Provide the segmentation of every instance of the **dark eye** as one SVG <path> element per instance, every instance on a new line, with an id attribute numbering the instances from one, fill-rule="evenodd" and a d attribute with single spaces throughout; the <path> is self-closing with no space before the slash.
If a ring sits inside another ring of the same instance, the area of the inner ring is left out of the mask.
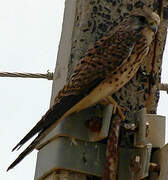
<path id="1" fill-rule="evenodd" d="M 146 18 L 143 16 L 138 16 L 138 18 L 141 23 L 145 23 L 146 22 Z"/>

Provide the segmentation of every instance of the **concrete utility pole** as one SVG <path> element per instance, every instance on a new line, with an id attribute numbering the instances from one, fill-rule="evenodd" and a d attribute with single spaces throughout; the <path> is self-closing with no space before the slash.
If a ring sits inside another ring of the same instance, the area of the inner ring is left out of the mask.
<path id="1" fill-rule="evenodd" d="M 168 19 L 168 2 L 165 0 L 148 0 L 144 1 L 136 0 L 77 0 L 66 0 L 63 27 L 57 61 L 56 69 L 54 75 L 51 103 L 51 106 L 57 93 L 62 88 L 78 61 L 84 54 L 89 46 L 94 42 L 102 37 L 112 28 L 121 22 L 123 17 L 135 9 L 140 7 L 144 4 L 150 7 L 160 15 L 162 20 L 156 39 L 151 46 L 149 54 L 146 61 L 138 72 L 136 76 L 113 96 L 119 104 L 125 108 L 128 112 L 127 116 L 129 120 L 134 122 L 133 114 L 136 113 L 135 118 L 141 120 L 137 122 L 144 127 L 136 135 L 136 144 L 141 140 L 140 135 L 145 138 L 144 134 L 146 127 L 142 122 L 146 123 L 146 118 L 149 122 L 152 116 L 150 128 L 154 126 L 153 120 L 158 119 L 164 125 L 164 118 L 149 114 L 155 114 L 159 97 L 159 91 L 157 88 L 160 80 L 162 57 L 167 31 L 166 26 Z M 130 176 L 129 180 L 137 180 L 148 175 L 145 168 L 149 165 L 140 164 L 140 169 L 138 173 L 135 165 L 140 161 L 141 155 L 149 160 L 144 159 L 142 163 L 149 163 L 150 157 L 149 148 L 150 150 L 150 144 L 143 149 L 129 149 L 127 145 L 122 146 L 118 160 L 120 165 L 118 170 L 118 164 L 112 163 L 114 157 L 109 152 L 113 143 L 109 137 L 107 149 L 108 154 L 105 158 L 106 144 L 96 141 L 106 139 L 110 130 L 110 136 L 113 135 L 116 128 L 120 128 L 120 123 L 116 126 L 110 126 L 112 106 L 109 106 L 102 111 L 102 126 L 97 132 L 90 132 L 85 126 L 86 121 L 85 117 L 99 112 L 98 108 L 87 110 L 77 116 L 73 116 L 66 120 L 53 130 L 43 141 L 39 146 L 40 150 L 38 154 L 36 170 L 35 176 L 35 180 L 78 180 L 95 179 L 99 179 L 103 176 L 104 180 L 123 180 Z M 129 166 L 129 156 L 131 159 L 132 153 L 136 154 L 135 161 L 131 165 L 131 172 L 127 174 L 126 170 L 123 167 Z M 165 153 L 167 146 L 152 157 L 156 161 L 162 159 L 159 155 Z M 164 143 L 164 133 L 160 141 L 156 143 L 156 148 L 160 148 Z M 118 148 L 118 139 L 120 131 L 117 131 L 116 142 Z M 156 180 L 167 180 L 164 178 L 159 178 L 155 174 Z M 136 112 L 145 107 L 148 114 L 144 111 Z M 119 122 L 116 117 L 112 117 L 113 122 Z M 150 142 L 155 143 L 150 133 Z M 153 137 L 156 132 L 152 129 Z M 126 161 L 121 159 L 128 156 Z M 124 136 L 121 134 L 122 142 Z M 116 155 L 119 153 L 116 150 Z M 127 148 L 122 150 L 123 147 Z"/>

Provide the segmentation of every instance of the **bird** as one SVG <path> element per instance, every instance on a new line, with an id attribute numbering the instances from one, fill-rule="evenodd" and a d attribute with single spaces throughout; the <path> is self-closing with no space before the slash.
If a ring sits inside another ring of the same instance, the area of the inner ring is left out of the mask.
<path id="1" fill-rule="evenodd" d="M 126 17 L 103 37 L 98 40 L 91 46 L 88 49 L 84 55 L 79 61 L 73 73 L 68 81 L 59 92 L 55 99 L 54 104 L 41 119 L 28 133 L 11 151 L 17 150 L 36 134 L 38 134 L 37 136 L 30 144 L 17 158 L 8 168 L 7 171 L 13 168 L 31 152 L 32 152 L 46 135 L 50 132 L 66 117 L 73 113 L 75 113 L 94 105 L 106 99 L 113 104 L 119 109 L 120 114 L 122 114 L 120 107 L 113 101 L 112 94 L 116 92 L 126 84 L 136 73 L 148 53 L 150 45 L 156 35 L 160 22 L 160 16 L 147 7 L 145 6 L 141 9 L 137 9 L 128 16 Z"/>

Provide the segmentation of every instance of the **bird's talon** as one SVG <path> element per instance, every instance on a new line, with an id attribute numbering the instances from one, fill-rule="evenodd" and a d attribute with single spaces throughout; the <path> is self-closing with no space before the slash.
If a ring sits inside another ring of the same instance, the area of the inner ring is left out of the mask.
<path id="1" fill-rule="evenodd" d="M 114 105 L 113 110 L 113 114 L 115 114 L 117 110 L 117 106 Z"/>
<path id="2" fill-rule="evenodd" d="M 126 117 L 125 116 L 123 112 L 124 110 L 125 112 L 125 108 L 118 105 L 116 101 L 110 96 L 107 97 L 107 98 L 110 103 L 113 104 L 113 114 L 115 114 L 118 108 L 118 112 L 120 116 L 124 121 Z"/>

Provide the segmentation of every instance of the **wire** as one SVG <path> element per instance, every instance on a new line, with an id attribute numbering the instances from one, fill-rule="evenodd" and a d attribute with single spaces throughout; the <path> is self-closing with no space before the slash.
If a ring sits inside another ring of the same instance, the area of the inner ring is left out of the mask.
<path id="1" fill-rule="evenodd" d="M 42 78 L 50 80 L 53 80 L 53 72 L 49 72 L 49 69 L 46 74 L 38 73 L 24 73 L 12 72 L 14 73 L 8 72 L 0 72 L 0 77 L 8 77 L 23 78 Z M 162 83 L 160 85 L 159 83 L 158 89 L 162 91 L 167 91 L 168 94 L 168 84 Z"/>
<path id="2" fill-rule="evenodd" d="M 8 77 L 23 78 L 42 78 L 50 80 L 53 80 L 53 75 L 52 71 L 50 74 L 49 69 L 46 74 L 38 73 L 21 73 L 15 72 L 11 73 L 9 72 L 0 72 L 0 77 Z"/>
<path id="3" fill-rule="evenodd" d="M 162 91 L 167 91 L 168 94 L 168 84 L 164 83 L 163 83 L 159 84 L 159 85 L 158 89 Z"/>

